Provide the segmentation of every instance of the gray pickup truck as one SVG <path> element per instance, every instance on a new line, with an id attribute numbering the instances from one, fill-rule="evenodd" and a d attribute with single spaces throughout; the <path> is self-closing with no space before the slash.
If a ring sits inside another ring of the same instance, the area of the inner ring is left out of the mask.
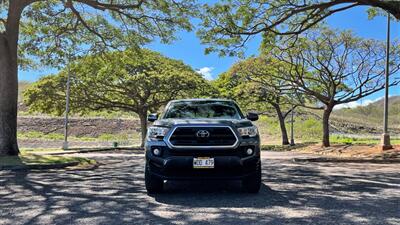
<path id="1" fill-rule="evenodd" d="M 168 103 L 159 119 L 157 114 L 148 115 L 148 121 L 153 122 L 152 126 L 148 129 L 145 146 L 146 154 L 145 177 L 146 188 L 149 194 L 163 191 L 164 180 L 222 179 L 238 179 L 242 181 L 242 187 L 245 192 L 255 193 L 259 191 L 261 183 L 260 140 L 257 128 L 250 122 L 258 120 L 258 114 L 250 113 L 244 116 L 235 102 L 230 100 L 216 99 L 190 99 L 188 100 L 175 100 Z"/>

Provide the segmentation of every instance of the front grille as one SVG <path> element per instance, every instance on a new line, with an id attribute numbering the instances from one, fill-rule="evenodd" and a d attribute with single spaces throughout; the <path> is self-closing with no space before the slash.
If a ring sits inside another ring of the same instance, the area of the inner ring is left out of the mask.
<path id="1" fill-rule="evenodd" d="M 235 145 L 237 141 L 236 137 L 232 130 L 228 127 L 177 127 L 170 136 L 169 141 L 173 146 L 180 147 L 186 146 L 195 147 L 203 146 L 208 147 L 208 146 L 223 147 L 230 147 Z M 198 132 L 204 133 L 208 133 L 208 135 L 199 136 Z"/>

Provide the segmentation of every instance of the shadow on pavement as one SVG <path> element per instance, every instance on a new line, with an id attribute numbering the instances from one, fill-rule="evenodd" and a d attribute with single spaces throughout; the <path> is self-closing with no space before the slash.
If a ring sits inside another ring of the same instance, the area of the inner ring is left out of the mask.
<path id="1" fill-rule="evenodd" d="M 242 193 L 240 182 L 227 182 L 205 181 L 203 182 L 196 182 L 192 183 L 186 182 L 173 182 L 173 184 L 167 184 L 164 193 L 154 195 L 155 200 L 160 203 L 171 205 L 176 205 L 188 207 L 254 207 L 261 208 L 270 207 L 287 204 L 288 200 L 277 191 L 273 190 L 263 183 L 258 194 Z"/>
<path id="2" fill-rule="evenodd" d="M 98 158 L 104 164 L 95 170 L 64 170 L 12 172 L 0 171 L 0 224 L 171 224 L 273 224 L 400 224 L 400 169 L 367 165 L 346 165 L 339 167 L 332 164 L 302 164 L 294 163 L 290 160 L 263 160 L 263 185 L 259 194 L 240 193 L 240 182 L 211 182 L 207 181 L 191 183 L 183 182 L 166 182 L 166 192 L 151 197 L 147 195 L 144 186 L 143 167 L 143 156 L 128 154 L 108 154 Z"/>

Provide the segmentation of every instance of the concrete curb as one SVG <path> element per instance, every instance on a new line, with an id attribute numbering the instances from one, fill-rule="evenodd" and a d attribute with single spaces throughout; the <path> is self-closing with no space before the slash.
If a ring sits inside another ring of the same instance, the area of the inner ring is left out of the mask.
<path id="1" fill-rule="evenodd" d="M 80 162 L 67 162 L 69 163 L 50 164 L 42 164 L 44 165 L 38 164 L 26 165 L 8 166 L 0 166 L 0 170 L 10 170 L 14 171 L 23 170 L 39 170 L 56 169 L 60 169 L 72 166 L 76 166 L 79 165 Z"/>
<path id="2" fill-rule="evenodd" d="M 400 159 L 366 159 L 346 158 L 328 158 L 318 157 L 316 158 L 294 158 L 293 161 L 296 162 L 326 162 L 345 163 L 366 163 L 385 164 L 400 163 Z"/>
<path id="3" fill-rule="evenodd" d="M 142 151 L 144 152 L 143 148 L 138 147 L 136 148 L 126 148 L 119 147 L 115 148 L 103 148 L 85 149 L 75 149 L 67 150 L 60 152 L 48 152 L 43 154 L 48 155 L 60 155 L 81 153 L 100 152 L 105 151 L 120 150 L 124 150 L 128 151 L 131 150 L 138 151 Z M 38 154 L 37 152 L 36 154 Z"/>

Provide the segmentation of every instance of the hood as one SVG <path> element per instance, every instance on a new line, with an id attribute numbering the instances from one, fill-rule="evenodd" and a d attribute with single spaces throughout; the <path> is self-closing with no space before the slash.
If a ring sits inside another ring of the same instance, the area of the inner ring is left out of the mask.
<path id="1" fill-rule="evenodd" d="M 241 120 L 233 119 L 163 119 L 155 121 L 153 125 L 157 126 L 161 126 L 170 127 L 178 125 L 191 125 L 189 124 L 198 125 L 225 125 L 233 127 L 239 127 L 250 126 L 254 125 L 249 120 L 245 119 L 239 119 Z"/>

